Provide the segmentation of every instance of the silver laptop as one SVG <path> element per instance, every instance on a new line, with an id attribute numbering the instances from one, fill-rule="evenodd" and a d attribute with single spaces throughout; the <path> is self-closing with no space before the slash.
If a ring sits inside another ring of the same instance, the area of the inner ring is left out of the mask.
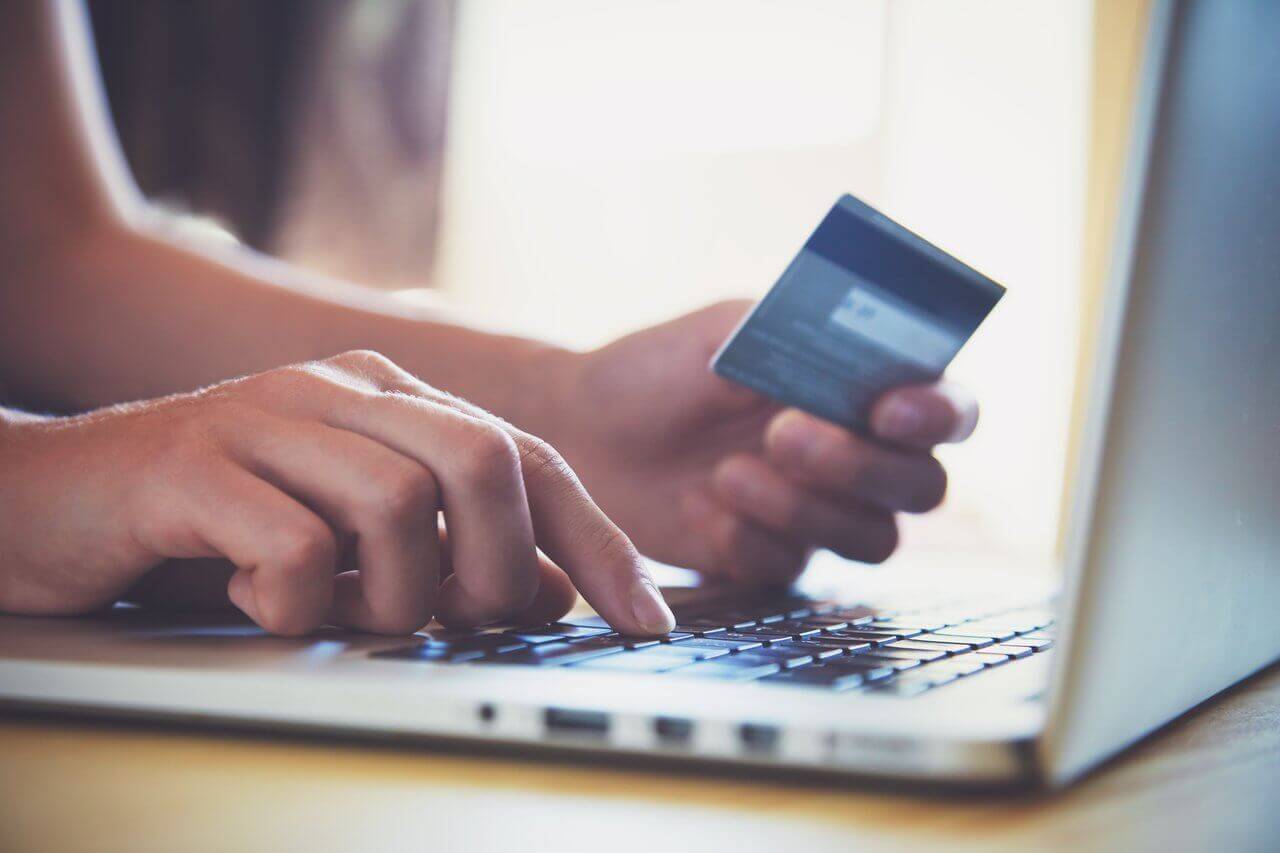
<path id="1" fill-rule="evenodd" d="M 1280 156 L 1280 4 L 1226 0 L 1155 7 L 1112 279 L 1109 286 L 1061 593 L 1019 601 L 1005 585 L 984 587 L 957 573 L 955 593 L 940 597 L 846 589 L 818 596 L 799 590 L 749 594 L 711 587 L 671 591 L 680 626 L 665 643 L 630 642 L 590 615 L 543 626 L 378 638 L 334 631 L 301 641 L 266 637 L 244 621 L 173 617 L 120 608 L 95 619 L 0 618 L 0 700 L 26 707 L 408 738 L 446 738 L 634 756 L 973 783 L 1066 782 L 1280 656 Z"/>

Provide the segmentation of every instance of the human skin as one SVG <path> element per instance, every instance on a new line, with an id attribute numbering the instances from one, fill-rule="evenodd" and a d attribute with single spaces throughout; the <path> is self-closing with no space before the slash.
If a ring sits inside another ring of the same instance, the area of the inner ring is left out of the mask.
<path id="1" fill-rule="evenodd" d="M 283 365 L 317 364 L 343 352 L 375 350 L 380 370 L 399 370 L 423 387 L 463 397 L 481 417 L 554 446 L 606 515 L 648 556 L 747 584 L 780 583 L 795 577 L 818 546 L 870 563 L 886 559 L 897 545 L 895 513 L 931 510 L 944 496 L 946 475 L 930 453 L 936 443 L 965 439 L 978 419 L 974 400 L 948 383 L 893 390 L 876 403 L 869 436 L 856 435 L 733 386 L 707 371 L 709 356 L 749 307 L 744 301 L 713 306 L 585 353 L 470 329 L 433 310 L 411 309 L 383 295 L 312 275 L 237 247 L 195 243 L 173 235 L 132 184 L 105 116 L 79 6 L 49 0 L 0 8 L 0 258 L 0 382 L 31 409 L 91 413 L 64 419 L 35 418 L 14 410 L 0 412 L 0 484 L 0 512 L 30 520 L 60 542 L 75 532 L 81 489 L 34 462 L 42 435 L 70 459 L 89 458 L 69 448 L 80 435 L 88 448 L 115 434 L 114 451 L 94 459 L 103 480 L 132 478 L 131 466 L 163 454 L 171 437 L 138 412 L 202 412 L 211 392 L 198 392 L 234 377 L 269 375 Z M 201 550 L 202 575 L 163 557 L 192 556 L 151 547 L 100 569 L 118 580 L 111 589 L 159 604 L 205 599 L 208 578 L 223 582 L 245 568 L 226 550 Z M 428 580 L 445 572 L 427 567 L 428 612 L 459 624 L 519 612 L 525 588 L 490 591 L 504 607 L 453 610 Z M 44 601 L 63 612 L 95 606 L 111 597 L 68 555 L 85 553 L 71 548 L 60 559 L 40 564 L 63 579 L 82 571 L 85 589 L 51 585 L 80 607 Z M 220 434 L 245 442 L 255 431 L 254 414 L 233 406 L 218 412 Z M 198 498 L 202 485 L 170 470 L 160 505 Z M 565 576 L 539 570 L 549 601 L 568 607 Z M 585 593 L 597 571 L 574 563 L 571 579 Z M 0 528 L 0 554 L 31 538 Z M 336 543 L 348 535 L 341 520 L 321 518 Z M 237 502 L 226 495 L 216 511 L 242 518 Z M 231 601 L 248 610 L 242 582 L 233 582 Z M 440 566 L 447 565 L 452 548 L 435 541 Z M 625 599 L 633 577 L 627 574 L 614 595 Z M 441 471 L 413 456 L 438 482 Z M 498 583 L 516 576 L 478 573 Z M 89 526 L 99 534 L 109 513 Z M 0 589 L 12 581 L 0 567 Z"/>

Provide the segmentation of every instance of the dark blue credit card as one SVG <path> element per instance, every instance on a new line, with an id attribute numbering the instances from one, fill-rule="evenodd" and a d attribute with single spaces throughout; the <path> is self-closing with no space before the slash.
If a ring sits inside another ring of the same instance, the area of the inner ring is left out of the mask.
<path id="1" fill-rule="evenodd" d="M 879 395 L 893 386 L 936 380 L 1005 292 L 1004 288 L 855 198 L 846 194 L 835 204 L 770 291 L 719 350 L 711 363 L 715 373 L 774 399 L 858 431 L 866 431 L 870 406 Z"/>

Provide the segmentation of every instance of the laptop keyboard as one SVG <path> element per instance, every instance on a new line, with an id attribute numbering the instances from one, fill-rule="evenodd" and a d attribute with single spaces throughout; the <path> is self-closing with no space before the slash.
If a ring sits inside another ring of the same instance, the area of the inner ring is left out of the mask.
<path id="1" fill-rule="evenodd" d="M 678 623 L 672 633 L 662 639 L 622 637 L 598 617 L 574 618 L 541 626 L 493 627 L 475 630 L 432 629 L 422 633 L 414 645 L 373 653 L 373 657 L 390 660 L 473 665 L 560 667 L 583 671 L 659 674 L 672 678 L 751 682 L 834 691 L 873 691 L 885 695 L 909 697 L 1048 650 L 1054 642 L 1053 609 L 1047 605 L 964 605 L 894 608 L 852 605 L 787 594 L 675 608 Z"/>

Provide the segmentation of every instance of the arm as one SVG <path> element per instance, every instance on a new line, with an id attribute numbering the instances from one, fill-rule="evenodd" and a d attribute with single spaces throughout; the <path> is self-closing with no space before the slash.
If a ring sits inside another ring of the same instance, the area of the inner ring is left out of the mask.
<path id="1" fill-rule="evenodd" d="M 947 476 L 932 454 L 934 444 L 965 439 L 977 421 L 976 403 L 957 389 L 944 385 L 896 389 L 878 402 L 870 436 L 855 435 L 793 410 L 782 411 L 710 374 L 706 362 L 746 308 L 743 303 L 718 306 L 630 336 L 592 353 L 574 354 L 521 339 L 485 334 L 399 307 L 388 298 L 311 276 L 248 252 L 185 246 L 163 235 L 127 176 L 105 118 L 80 9 L 66 0 L 0 5 L 0 186 L 0 253 L 10 263 L 0 286 L 0 380 L 21 394 L 67 410 L 152 396 L 355 348 L 379 349 L 413 374 L 483 407 L 555 444 L 603 507 L 648 556 L 750 583 L 789 581 L 800 571 L 813 547 L 829 547 L 856 560 L 883 561 L 897 546 L 896 514 L 928 511 L 943 499 Z"/>
<path id="2" fill-rule="evenodd" d="M 74 3 L 49 1 L 5 6 L 0 103 L 0 244 L 9 271 L 0 285 L 0 381 L 22 398 L 60 409 L 74 410 L 194 388 L 222 379 L 358 348 L 376 348 L 406 368 L 505 417 L 524 424 L 537 423 L 536 403 L 547 395 L 545 386 L 533 395 L 528 377 L 550 375 L 545 365 L 563 355 L 547 345 L 470 330 L 378 294 L 311 275 L 238 247 L 196 246 L 166 234 L 163 222 L 137 193 L 115 143 L 100 92 L 82 9 Z"/>

